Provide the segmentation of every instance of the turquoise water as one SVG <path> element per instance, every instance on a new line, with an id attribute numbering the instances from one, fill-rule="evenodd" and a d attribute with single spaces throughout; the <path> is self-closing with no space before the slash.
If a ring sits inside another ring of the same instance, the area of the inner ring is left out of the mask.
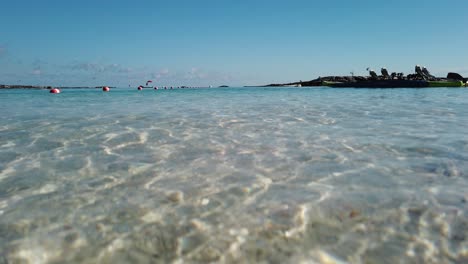
<path id="1" fill-rule="evenodd" d="M 460 263 L 468 261 L 468 89 L 392 89 L 266 88 L 227 88 L 215 89 L 144 90 L 113 89 L 108 94 L 97 90 L 63 89 L 61 94 L 50 94 L 45 90 L 0 90 L 0 263 L 125 263 L 210 262 L 233 263 L 246 262 L 297 263 L 313 261 L 319 263 Z"/>

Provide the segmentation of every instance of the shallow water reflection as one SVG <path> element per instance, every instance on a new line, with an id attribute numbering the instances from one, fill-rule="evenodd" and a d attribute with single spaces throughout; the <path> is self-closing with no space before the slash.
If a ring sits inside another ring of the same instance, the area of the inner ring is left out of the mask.
<path id="1" fill-rule="evenodd" d="M 229 263 L 248 262 L 296 263 L 313 260 L 317 262 L 386 263 L 462 263 L 468 260 L 468 135 L 467 93 L 462 89 L 337 90 L 318 88 L 289 89 L 231 88 L 139 92 L 117 89 L 105 94 L 91 90 L 65 90 L 58 96 L 52 97 L 45 91 L 0 91 L 0 109 L 4 115 L 0 121 L 0 263 L 107 263 L 221 262 Z"/>

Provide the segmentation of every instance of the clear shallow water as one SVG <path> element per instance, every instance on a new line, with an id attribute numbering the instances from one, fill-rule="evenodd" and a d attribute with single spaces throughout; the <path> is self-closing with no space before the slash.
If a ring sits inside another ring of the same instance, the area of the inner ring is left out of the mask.
<path id="1" fill-rule="evenodd" d="M 96 90 L 62 90 L 61 94 L 53 95 L 43 90 L 0 90 L 0 262 L 59 263 L 94 263 L 241 262 L 297 263 L 302 261 L 368 263 L 462 263 L 468 261 L 468 89 L 399 89 L 385 90 L 306 88 L 229 88 L 225 89 L 143 90 L 112 89 L 109 94 Z"/>

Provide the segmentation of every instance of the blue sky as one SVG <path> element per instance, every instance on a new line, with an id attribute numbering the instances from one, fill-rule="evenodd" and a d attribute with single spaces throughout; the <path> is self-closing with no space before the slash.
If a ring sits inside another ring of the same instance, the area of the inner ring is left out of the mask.
<path id="1" fill-rule="evenodd" d="M 0 83 L 13 83 L 70 86 L 91 85 L 136 86 L 150 79 L 157 85 L 249 85 L 308 80 L 327 75 L 365 74 L 366 67 L 378 69 L 384 65 L 391 71 L 411 73 L 415 64 L 422 64 L 438 75 L 444 75 L 449 71 L 456 71 L 468 77 L 468 0 L 387 1 L 343 0 L 302 0 L 280 1 L 240 0 L 104 1 L 3 0 L 1 5 L 0 28 Z"/>

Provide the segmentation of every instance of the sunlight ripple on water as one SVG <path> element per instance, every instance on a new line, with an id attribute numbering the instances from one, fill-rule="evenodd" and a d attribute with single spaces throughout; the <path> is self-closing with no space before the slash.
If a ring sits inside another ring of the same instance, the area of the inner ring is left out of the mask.
<path id="1" fill-rule="evenodd" d="M 400 263 L 468 262 L 468 110 L 468 94 L 466 89 L 444 89 L 340 90 L 320 88 L 227 88 L 165 91 L 114 89 L 108 93 L 91 90 L 64 89 L 60 95 L 51 95 L 43 90 L 0 90 L 0 263 L 146 263 L 179 261 L 192 262 L 251 262 L 296 263 L 313 260 L 319 263 Z"/>

